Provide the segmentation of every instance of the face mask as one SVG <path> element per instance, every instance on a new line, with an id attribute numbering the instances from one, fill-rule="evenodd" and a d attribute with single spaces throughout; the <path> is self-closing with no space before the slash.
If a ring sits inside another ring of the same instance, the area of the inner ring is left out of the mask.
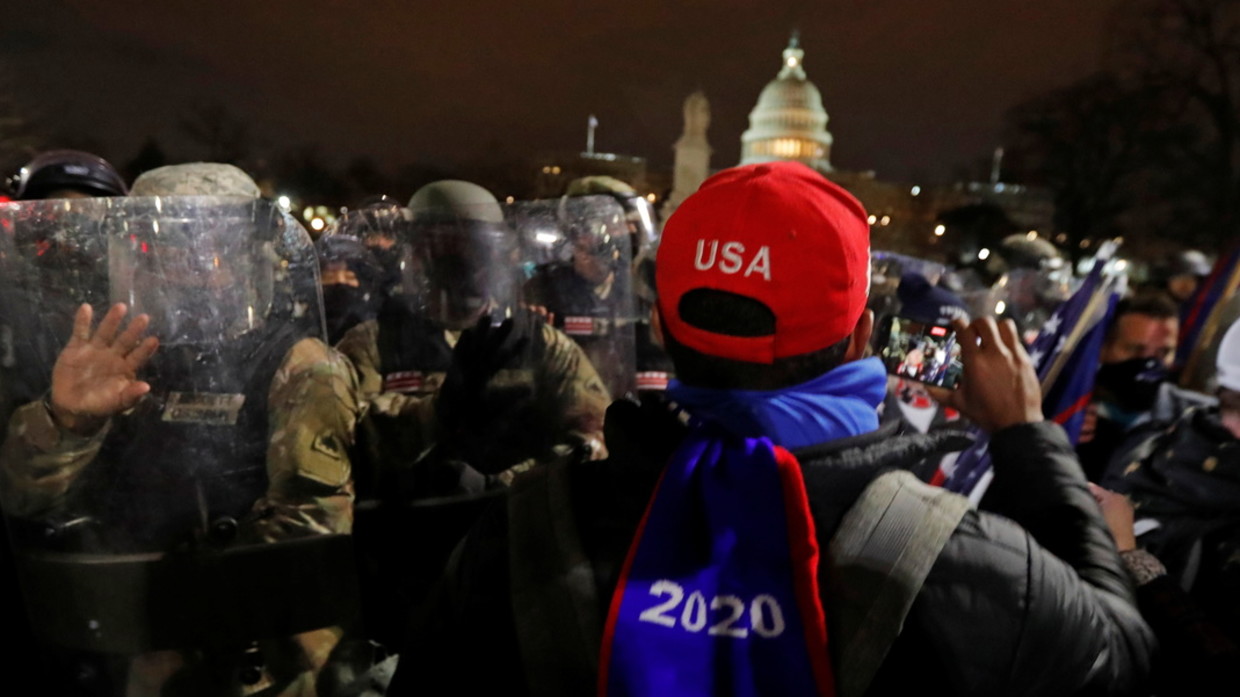
<path id="1" fill-rule="evenodd" d="M 1168 377 L 1166 367 L 1156 358 L 1138 358 L 1121 362 L 1102 365 L 1097 373 L 1096 384 L 1096 393 L 1099 399 L 1112 404 L 1127 412 L 1144 412 L 1149 410 L 1156 400 L 1160 387 Z"/>
<path id="2" fill-rule="evenodd" d="M 322 291 L 324 310 L 329 338 L 334 344 L 351 327 L 365 320 L 374 318 L 376 313 L 370 295 L 360 288 L 341 284 L 334 284 L 323 287 Z"/>

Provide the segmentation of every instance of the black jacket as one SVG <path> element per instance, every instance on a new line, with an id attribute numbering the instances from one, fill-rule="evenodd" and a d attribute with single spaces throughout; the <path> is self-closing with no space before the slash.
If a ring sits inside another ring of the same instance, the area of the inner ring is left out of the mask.
<path id="1" fill-rule="evenodd" d="M 1153 639 L 1135 607 L 1132 587 L 1062 429 L 1050 423 L 1012 427 L 994 435 L 991 448 L 998 471 L 982 506 L 1009 517 L 969 511 L 939 557 L 868 694 L 1020 695 L 1139 694 L 1148 671 Z M 458 550 L 436 596 L 414 620 L 390 694 L 531 694 L 521 662 L 515 622 L 538 621 L 528 616 L 515 620 L 511 592 L 507 510 L 499 506 L 488 513 Z M 570 471 L 572 512 L 597 585 L 597 613 L 604 618 L 622 562 L 660 471 L 684 432 L 680 423 L 654 408 L 616 402 L 607 417 L 608 461 L 575 464 Z M 822 549 L 859 493 L 880 472 L 915 462 L 949 445 L 950 434 L 897 436 L 892 425 L 870 434 L 797 451 Z M 577 675 L 580 695 L 594 692 L 592 671 L 566 664 L 560 672 Z"/>

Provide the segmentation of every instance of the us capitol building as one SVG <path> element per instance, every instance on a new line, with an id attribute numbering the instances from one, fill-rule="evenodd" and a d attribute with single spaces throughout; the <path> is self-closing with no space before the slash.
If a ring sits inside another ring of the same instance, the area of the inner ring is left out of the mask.
<path id="1" fill-rule="evenodd" d="M 819 89 L 809 80 L 803 65 L 804 51 L 795 33 L 782 54 L 782 64 L 776 77 L 764 87 L 749 117 L 749 127 L 741 136 L 741 165 L 790 160 L 804 163 L 852 192 L 870 212 L 873 247 L 944 259 L 977 254 L 1001 230 L 1055 237 L 1052 227 L 1053 205 L 1048 193 L 1000 182 L 997 165 L 990 181 L 935 185 L 880 180 L 873 171 L 847 171 L 835 168 L 830 160 L 833 138 L 828 128 L 829 118 Z M 710 119 L 708 99 L 700 92 L 690 95 L 684 105 L 685 129 L 677 144 L 672 189 L 662 209 L 664 219 L 709 176 L 711 151 L 706 134 Z"/>

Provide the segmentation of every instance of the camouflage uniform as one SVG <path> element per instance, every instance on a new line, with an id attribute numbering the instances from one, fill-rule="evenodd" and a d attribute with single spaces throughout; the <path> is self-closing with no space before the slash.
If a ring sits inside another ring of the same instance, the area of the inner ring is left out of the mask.
<path id="1" fill-rule="evenodd" d="M 432 397 L 441 387 L 451 360 L 452 334 L 438 328 L 439 337 L 424 336 L 424 341 L 439 352 L 428 360 L 400 366 L 385 365 L 380 350 L 380 323 L 374 320 L 361 323 L 347 333 L 336 348 L 351 360 L 358 372 L 361 399 L 368 409 L 362 425 L 366 451 L 362 456 L 372 466 L 383 469 L 411 463 L 428 453 L 440 441 Z M 528 434 L 530 439 L 554 445 L 550 450 L 534 446 L 519 448 L 514 454 L 518 461 L 508 461 L 501 467 L 471 462 L 497 476 L 505 484 L 539 458 L 569 447 L 581 446 L 596 460 L 606 456 L 602 430 L 604 413 L 611 400 L 598 374 L 577 344 L 559 331 L 539 320 L 529 323 L 540 335 L 533 342 L 541 347 L 517 368 L 501 370 L 490 381 L 484 403 L 499 403 L 501 392 L 521 387 L 540 405 L 539 414 L 550 414 L 554 421 L 538 425 L 542 434 Z M 415 497 L 446 492 L 412 492 Z M 385 477 L 381 474 L 369 473 L 365 476 Z"/>
<path id="2" fill-rule="evenodd" d="M 354 487 L 348 454 L 361 413 L 357 377 L 349 362 L 319 339 L 305 336 L 304 327 L 249 337 L 261 357 L 246 369 L 236 371 L 247 385 L 246 398 L 258 418 L 233 422 L 235 427 L 221 432 L 220 440 L 247 440 L 242 423 L 254 426 L 253 449 L 243 449 L 242 476 L 232 503 L 240 503 L 235 534 L 219 539 L 208 533 L 206 549 L 232 548 L 324 535 L 348 534 L 352 531 Z M 116 472 L 140 482 L 172 458 L 184 458 L 192 468 L 194 455 L 175 446 L 147 448 L 153 457 L 115 457 L 129 453 L 124 443 L 133 442 L 138 453 L 155 438 L 150 430 L 166 428 L 169 386 L 156 375 L 149 393 L 132 410 L 111 419 L 95 434 L 84 438 L 57 427 L 44 401 L 24 405 L 13 414 L 0 453 L 0 504 L 11 521 L 35 526 L 90 511 L 94 493 Z M 240 655 L 205 655 L 197 650 L 152 651 L 131 658 L 126 670 L 127 694 L 209 694 L 316 695 L 315 685 L 344 632 L 341 627 L 327 627 L 258 642 L 264 662 L 261 674 L 243 682 L 231 671 L 245 666 Z M 240 170 L 220 165 L 197 165 L 197 173 L 175 168 L 155 172 L 161 181 L 149 187 L 135 185 L 135 195 L 203 194 L 195 185 L 207 179 L 231 188 L 221 194 L 257 194 L 257 189 Z M 184 529 L 174 537 L 154 537 L 171 541 L 172 547 L 145 539 L 127 540 L 126 523 L 104 515 L 98 526 L 113 533 L 99 550 L 169 552 L 199 533 Z M 155 358 L 175 366 L 174 348 L 164 347 Z M 145 500 L 158 501 L 158 484 L 152 484 Z M 114 500 L 126 498 L 120 486 Z M 235 359 L 224 359 L 220 365 L 237 364 Z M 214 500 L 205 505 L 216 515 Z M 165 530 L 178 530 L 174 520 Z"/>

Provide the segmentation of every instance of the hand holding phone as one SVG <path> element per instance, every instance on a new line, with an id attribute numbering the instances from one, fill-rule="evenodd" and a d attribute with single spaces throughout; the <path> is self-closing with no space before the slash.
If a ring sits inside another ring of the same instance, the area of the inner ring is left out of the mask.
<path id="1" fill-rule="evenodd" d="M 968 325 L 958 320 L 952 324 L 961 345 L 964 368 L 961 389 L 954 391 L 931 386 L 926 388 L 933 397 L 945 405 L 959 411 L 985 431 L 991 433 L 1013 425 L 1043 421 L 1041 388 L 1035 371 L 1014 324 L 1009 319 L 996 323 L 993 318 L 985 317 Z"/>

